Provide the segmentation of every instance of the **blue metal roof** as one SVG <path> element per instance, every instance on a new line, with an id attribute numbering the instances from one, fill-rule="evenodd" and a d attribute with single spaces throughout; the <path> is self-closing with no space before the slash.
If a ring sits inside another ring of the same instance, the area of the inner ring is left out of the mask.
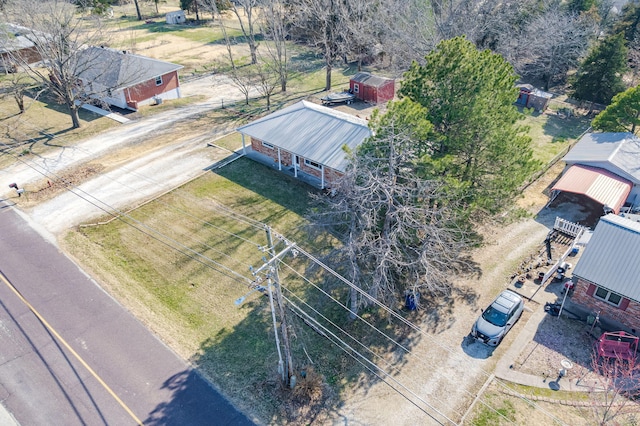
<path id="1" fill-rule="evenodd" d="M 346 113 L 305 101 L 301 101 L 295 104 L 238 128 L 239 132 L 268 143 L 287 151 L 336 170 L 344 172 L 348 164 L 348 159 L 344 147 L 352 151 L 371 134 L 366 121 Z"/>
<path id="2" fill-rule="evenodd" d="M 610 214 L 601 218 L 593 233 L 591 238 L 572 274 L 630 299 L 640 302 L 640 223 L 614 214 Z"/>

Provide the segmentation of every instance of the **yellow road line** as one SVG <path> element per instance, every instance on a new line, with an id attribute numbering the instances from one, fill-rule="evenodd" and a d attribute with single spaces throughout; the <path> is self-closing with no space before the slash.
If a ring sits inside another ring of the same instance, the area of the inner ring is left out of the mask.
<path id="1" fill-rule="evenodd" d="M 58 333 L 39 313 L 21 294 L 6 277 L 3 272 L 0 271 L 0 278 L 31 311 L 50 332 L 60 341 L 87 370 L 120 405 L 133 419 L 138 425 L 143 426 L 143 424 L 132 411 L 103 380 Z"/>

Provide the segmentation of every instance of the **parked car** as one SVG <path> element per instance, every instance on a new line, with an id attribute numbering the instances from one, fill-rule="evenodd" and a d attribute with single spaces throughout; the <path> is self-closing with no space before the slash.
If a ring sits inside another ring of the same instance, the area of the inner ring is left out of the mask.
<path id="1" fill-rule="evenodd" d="M 482 314 L 473 325 L 471 333 L 472 337 L 490 346 L 498 346 L 508 332 L 518 320 L 521 316 L 524 308 L 524 303 L 522 298 L 517 294 L 509 290 L 504 290 L 489 306 L 488 308 L 482 311 Z"/>

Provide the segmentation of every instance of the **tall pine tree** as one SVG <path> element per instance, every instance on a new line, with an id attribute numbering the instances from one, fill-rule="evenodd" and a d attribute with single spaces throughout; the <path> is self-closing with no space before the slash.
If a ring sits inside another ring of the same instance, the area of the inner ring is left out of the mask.
<path id="1" fill-rule="evenodd" d="M 445 178 L 457 192 L 463 190 L 463 200 L 468 208 L 478 208 L 491 212 L 497 212 L 528 177 L 538 163 L 532 159 L 531 140 L 526 134 L 526 129 L 518 123 L 520 115 L 513 104 L 517 97 L 516 76 L 512 67 L 499 55 L 486 50 L 480 51 L 469 41 L 462 37 L 440 42 L 437 49 L 426 56 L 425 66 L 414 62 L 409 70 L 405 73 L 400 95 L 424 106 L 427 111 L 427 119 L 433 123 L 436 143 L 431 153 L 423 158 L 426 172 L 425 178 Z"/>
<path id="2" fill-rule="evenodd" d="M 608 37 L 595 46 L 579 67 L 573 82 L 573 98 L 604 104 L 609 104 L 615 95 L 625 90 L 625 86 L 622 79 L 623 74 L 627 71 L 627 49 L 624 43 L 624 34 L 620 33 Z"/>
<path id="3" fill-rule="evenodd" d="M 614 96 L 612 103 L 593 120 L 592 127 L 597 130 L 609 132 L 630 132 L 634 133 L 640 129 L 640 86 L 636 86 Z"/>

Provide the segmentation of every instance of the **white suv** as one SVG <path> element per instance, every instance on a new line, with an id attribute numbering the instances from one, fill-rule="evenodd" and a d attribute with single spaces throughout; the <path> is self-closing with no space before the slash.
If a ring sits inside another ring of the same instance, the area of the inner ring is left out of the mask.
<path id="1" fill-rule="evenodd" d="M 504 290 L 481 315 L 473 325 L 471 333 L 472 337 L 490 346 L 498 346 L 504 337 L 521 316 L 523 311 L 524 305 L 523 299 L 517 294 L 509 290 Z"/>

